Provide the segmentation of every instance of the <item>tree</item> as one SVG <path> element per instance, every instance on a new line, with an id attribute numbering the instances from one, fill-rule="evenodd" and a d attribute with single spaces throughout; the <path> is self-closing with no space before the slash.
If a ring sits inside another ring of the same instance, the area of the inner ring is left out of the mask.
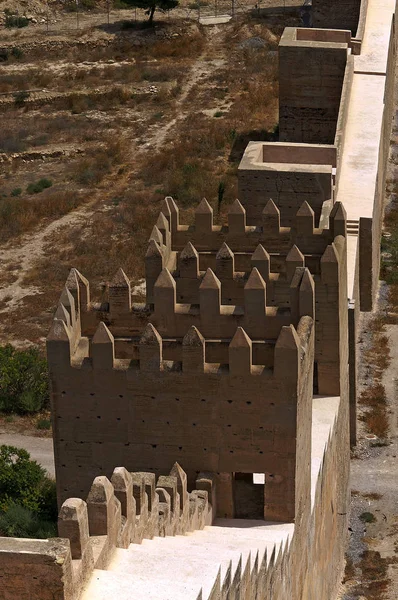
<path id="1" fill-rule="evenodd" d="M 45 470 L 35 461 L 30 459 L 29 453 L 25 450 L 11 446 L 1 445 L 0 450 L 0 535 L 23 537 L 45 537 L 56 535 L 57 506 L 55 482 L 47 477 Z"/>
<path id="2" fill-rule="evenodd" d="M 178 6 L 179 2 L 178 0 L 123 0 L 126 5 L 138 8 L 144 9 L 149 16 L 149 24 L 152 24 L 154 16 L 156 10 L 159 10 L 163 12 L 166 12 L 175 8 Z"/>
<path id="3" fill-rule="evenodd" d="M 38 411 L 48 407 L 49 401 L 47 367 L 45 360 L 36 348 L 30 348 L 27 350 L 18 350 L 9 344 L 0 347 L 0 410 L 7 412 L 15 412 L 19 414 L 29 413 Z"/>

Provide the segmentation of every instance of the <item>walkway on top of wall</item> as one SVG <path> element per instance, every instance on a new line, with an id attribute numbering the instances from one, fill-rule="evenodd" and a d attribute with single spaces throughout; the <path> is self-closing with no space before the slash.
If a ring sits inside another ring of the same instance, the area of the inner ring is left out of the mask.
<path id="1" fill-rule="evenodd" d="M 277 556 L 280 547 L 285 548 L 294 534 L 294 523 L 272 523 L 259 520 L 225 519 L 217 519 L 212 526 L 207 527 L 203 530 L 173 537 L 160 538 L 156 537 L 152 540 L 144 540 L 141 545 L 133 544 L 127 549 L 117 549 L 114 557 L 107 571 L 95 570 L 81 600 L 107 600 L 112 597 L 121 600 L 189 600 L 197 600 L 202 589 L 202 600 L 207 600 L 221 568 L 221 583 L 232 562 L 232 578 L 241 560 L 243 571 L 250 557 L 250 569 L 255 567 L 255 559 L 258 553 L 260 565 L 265 552 L 269 563 L 275 545 Z M 313 399 L 312 447 L 311 468 L 311 503 L 313 508 L 318 477 L 322 465 L 324 453 L 338 413 L 340 401 L 339 397 L 324 397 L 318 396 Z"/>
<path id="2" fill-rule="evenodd" d="M 336 200 L 342 201 L 347 212 L 347 221 L 358 221 L 360 217 L 372 217 L 378 169 L 378 161 L 382 132 L 382 124 L 387 66 L 392 17 L 395 9 L 395 0 L 368 0 L 367 16 L 361 54 L 354 57 L 354 74 L 349 104 L 337 196 Z M 349 235 L 347 247 L 348 255 L 348 297 L 353 298 L 354 280 L 357 253 L 358 237 Z"/>

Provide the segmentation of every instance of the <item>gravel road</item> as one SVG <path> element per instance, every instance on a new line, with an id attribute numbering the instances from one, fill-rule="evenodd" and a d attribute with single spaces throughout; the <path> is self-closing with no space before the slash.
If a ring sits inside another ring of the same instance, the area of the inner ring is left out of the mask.
<path id="1" fill-rule="evenodd" d="M 0 445 L 10 445 L 27 450 L 30 454 L 32 459 L 36 460 L 39 463 L 45 468 L 50 476 L 55 477 L 53 443 L 51 438 L 43 438 L 19 434 L 0 432 Z"/>

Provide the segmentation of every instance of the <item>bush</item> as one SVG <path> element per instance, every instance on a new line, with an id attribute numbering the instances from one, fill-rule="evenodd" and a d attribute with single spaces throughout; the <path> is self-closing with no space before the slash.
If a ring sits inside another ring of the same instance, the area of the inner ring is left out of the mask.
<path id="1" fill-rule="evenodd" d="M 29 453 L 25 450 L 10 446 L 1 445 L 0 450 L 0 535 L 7 536 L 41 538 L 52 537 L 56 535 L 57 506 L 55 482 L 47 477 L 45 471 L 37 462 L 30 459 Z"/>
<path id="2" fill-rule="evenodd" d="M 20 48 L 16 47 L 13 47 L 11 51 L 11 55 L 17 60 L 22 58 L 23 56 L 23 52 Z"/>
<path id="3" fill-rule="evenodd" d="M 53 183 L 50 179 L 43 178 L 38 181 L 34 183 L 29 184 L 26 189 L 26 191 L 30 194 L 35 194 L 39 193 L 53 185 Z"/>
<path id="4" fill-rule="evenodd" d="M 32 511 L 24 507 L 17 504 L 10 504 L 6 511 L 0 513 L 0 535 L 7 537 L 32 538 L 37 539 L 44 539 L 57 536 L 57 530 L 56 523 L 42 519 Z"/>
<path id="5" fill-rule="evenodd" d="M 10 13 L 12 12 L 7 12 L 5 18 L 5 27 L 8 28 L 20 28 L 27 27 L 29 24 L 29 19 L 24 16 L 19 16 L 18 14 Z"/>
<path id="6" fill-rule="evenodd" d="M 15 92 L 14 95 L 14 100 L 16 105 L 21 107 L 30 96 L 30 92 L 29 92 L 25 90 L 20 90 L 22 91 Z"/>
<path id="7" fill-rule="evenodd" d="M 18 188 L 20 187 L 16 188 L 15 188 L 12 190 L 10 195 L 13 197 L 15 197 L 20 196 L 22 192 L 22 188 Z"/>
<path id="8" fill-rule="evenodd" d="M 49 419 L 39 419 L 36 425 L 37 429 L 42 430 L 50 430 L 51 426 L 51 423 Z"/>
<path id="9" fill-rule="evenodd" d="M 12 413 L 25 414 L 39 411 L 49 406 L 49 398 L 46 361 L 34 347 L 27 350 L 18 350 L 9 344 L 4 346 L 0 346 L 0 410 L 7 413 Z"/>

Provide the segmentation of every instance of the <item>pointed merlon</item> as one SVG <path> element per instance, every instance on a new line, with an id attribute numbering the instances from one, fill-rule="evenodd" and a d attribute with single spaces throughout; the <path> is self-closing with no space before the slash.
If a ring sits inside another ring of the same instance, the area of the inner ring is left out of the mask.
<path id="1" fill-rule="evenodd" d="M 225 278 L 232 279 L 234 276 L 234 255 L 228 245 L 224 242 L 221 247 L 216 256 L 216 270 L 217 276 L 221 279 Z"/>
<path id="2" fill-rule="evenodd" d="M 169 208 L 170 214 L 171 229 L 173 232 L 178 230 L 179 224 L 179 210 L 177 205 L 174 200 L 171 196 L 167 196 L 165 199 Z"/>
<path id="3" fill-rule="evenodd" d="M 73 297 L 71 293 L 67 287 L 64 287 L 64 288 L 61 295 L 60 300 L 64 306 L 68 309 L 72 309 L 71 308 L 75 309 L 75 302 Z"/>
<path id="4" fill-rule="evenodd" d="M 64 287 L 63 291 L 60 298 L 60 301 L 64 306 L 69 313 L 72 327 L 74 327 L 76 323 L 76 305 L 75 300 L 68 288 Z"/>
<path id="5" fill-rule="evenodd" d="M 70 316 L 64 305 L 61 303 L 59 303 L 56 311 L 54 317 L 61 320 L 65 322 L 68 327 L 70 326 Z"/>
<path id="6" fill-rule="evenodd" d="M 326 249 L 324 253 L 321 258 L 320 264 L 321 270 L 321 277 L 322 283 L 332 285 L 338 285 L 339 275 L 339 259 L 338 254 L 336 248 L 334 244 L 330 244 Z"/>
<path id="7" fill-rule="evenodd" d="M 183 511 L 185 506 L 189 503 L 189 498 L 187 490 L 187 476 L 185 472 L 177 461 L 173 466 L 170 472 L 170 476 L 177 478 L 177 491 L 180 496 L 180 510 Z"/>
<path id="8" fill-rule="evenodd" d="M 221 300 L 221 283 L 212 270 L 208 268 L 199 288 L 200 312 L 201 320 L 207 323 L 213 322 L 214 318 L 220 316 Z"/>
<path id="9" fill-rule="evenodd" d="M 125 313 L 131 311 L 131 289 L 129 280 L 123 270 L 119 268 L 109 285 L 109 297 L 110 313 Z"/>
<path id="10" fill-rule="evenodd" d="M 224 242 L 218 252 L 216 256 L 216 260 L 232 260 L 234 259 L 234 255 L 228 245 Z"/>
<path id="11" fill-rule="evenodd" d="M 257 269 L 254 266 L 244 288 L 244 310 L 245 318 L 244 322 L 246 327 L 251 331 L 255 331 L 257 327 L 263 326 L 266 313 L 266 283 Z"/>
<path id="12" fill-rule="evenodd" d="M 68 290 L 69 289 L 75 301 L 75 306 L 76 310 L 87 311 L 90 300 L 89 283 L 87 279 L 76 269 L 72 268 L 69 273 L 65 286 Z"/>
<path id="13" fill-rule="evenodd" d="M 345 208 L 341 202 L 336 202 L 333 207 L 329 216 L 329 227 L 331 232 L 331 236 L 332 240 L 339 235 L 346 237 L 346 228 L 347 214 Z"/>
<path id="14" fill-rule="evenodd" d="M 293 245 L 288 254 L 286 258 L 286 272 L 287 280 L 290 282 L 294 275 L 296 267 L 305 267 L 305 260 L 304 256 L 296 245 Z"/>
<path id="15" fill-rule="evenodd" d="M 113 369 L 115 356 L 114 343 L 114 337 L 104 322 L 100 322 L 92 340 L 90 348 L 94 369 Z"/>
<path id="16" fill-rule="evenodd" d="M 71 336 L 68 328 L 64 320 L 62 320 L 55 318 L 52 323 L 49 333 L 47 337 L 47 341 L 53 341 L 70 342 Z"/>
<path id="17" fill-rule="evenodd" d="M 164 268 L 157 279 L 155 284 L 155 288 L 175 288 L 176 284 L 174 279 L 170 272 L 167 268 Z"/>
<path id="18" fill-rule="evenodd" d="M 58 533 L 60 537 L 69 539 L 72 559 L 81 559 L 84 554 L 85 561 L 89 559 L 93 560 L 92 553 L 92 547 L 88 547 L 90 543 L 89 538 L 89 534 L 88 515 L 86 502 L 79 498 L 68 498 L 62 505 L 58 517 Z"/>
<path id="19" fill-rule="evenodd" d="M 280 225 L 280 212 L 278 208 L 275 204 L 271 198 L 267 203 L 262 212 L 263 234 L 265 235 L 270 234 L 274 234 L 279 233 Z"/>
<path id="20" fill-rule="evenodd" d="M 267 282 L 269 281 L 270 273 L 270 256 L 261 244 L 258 244 L 254 253 L 251 258 L 251 265 L 257 268 L 264 280 Z"/>
<path id="21" fill-rule="evenodd" d="M 161 212 L 158 217 L 158 219 L 156 223 L 156 227 L 158 228 L 162 235 L 163 240 L 163 244 L 168 247 L 170 243 L 170 230 L 169 223 L 166 218 L 164 214 Z"/>
<path id="22" fill-rule="evenodd" d="M 92 342 L 95 344 L 111 344 L 114 342 L 114 338 L 112 334 L 104 322 L 100 322 L 93 337 Z"/>
<path id="23" fill-rule="evenodd" d="M 228 231 L 229 235 L 236 235 L 240 234 L 245 233 L 246 225 L 246 213 L 245 209 L 242 205 L 238 199 L 236 199 L 229 209 L 228 214 Z"/>
<path id="24" fill-rule="evenodd" d="M 148 323 L 140 339 L 139 346 L 140 370 L 144 372 L 159 371 L 161 370 L 162 360 L 162 338 L 154 326 L 150 323 Z"/>
<path id="25" fill-rule="evenodd" d="M 157 279 L 154 286 L 154 300 L 155 312 L 160 316 L 169 318 L 175 313 L 176 295 L 176 282 L 167 268 L 164 268 Z"/>
<path id="26" fill-rule="evenodd" d="M 300 355 L 300 340 L 296 331 L 293 325 L 283 326 L 276 342 L 274 353 L 274 376 L 283 379 L 291 379 L 297 381 L 299 375 Z"/>
<path id="27" fill-rule="evenodd" d="M 169 198 L 165 197 L 162 202 L 161 205 L 161 212 L 165 215 L 166 219 L 170 222 L 171 213 L 169 204 L 168 199 Z"/>
<path id="28" fill-rule="evenodd" d="M 264 280 L 260 273 L 256 267 L 255 266 L 252 270 L 248 279 L 245 286 L 245 289 L 265 289 L 266 285 Z"/>
<path id="29" fill-rule="evenodd" d="M 156 225 L 161 232 L 163 231 L 167 231 L 169 229 L 169 225 L 167 220 L 163 212 L 160 212 L 157 220 Z"/>
<path id="30" fill-rule="evenodd" d="M 73 290 L 78 290 L 78 283 L 77 270 L 74 268 L 72 268 L 69 273 L 66 281 L 65 286 L 68 289 L 73 293 Z"/>
<path id="31" fill-rule="evenodd" d="M 90 536 L 103 535 L 108 535 L 114 525 L 115 513 L 115 503 L 118 504 L 114 495 L 114 489 L 110 481 L 104 476 L 97 476 L 94 480 L 87 498 L 87 502 Z"/>
<path id="32" fill-rule="evenodd" d="M 264 208 L 262 214 L 265 215 L 269 215 L 280 216 L 280 212 L 278 208 L 272 199 L 270 198 Z"/>
<path id="33" fill-rule="evenodd" d="M 216 276 L 211 268 L 208 268 L 204 277 L 200 285 L 200 289 L 204 290 L 205 289 L 215 289 L 220 290 L 221 288 L 221 283 L 220 281 Z"/>
<path id="34" fill-rule="evenodd" d="M 152 230 L 149 240 L 149 241 L 153 240 L 159 244 L 163 244 L 163 236 L 161 232 L 157 226 L 155 225 Z"/>
<path id="35" fill-rule="evenodd" d="M 213 210 L 212 208 L 205 198 L 204 198 L 199 205 L 195 210 L 195 226 L 196 234 L 203 234 L 212 232 L 213 222 Z"/>
<path id="36" fill-rule="evenodd" d="M 304 201 L 299 209 L 296 214 L 296 216 L 303 217 L 312 217 L 314 216 L 314 212 L 313 210 L 307 201 Z"/>
<path id="37" fill-rule="evenodd" d="M 139 344 L 142 345 L 162 345 L 162 339 L 160 335 L 152 323 L 148 323 L 145 328 L 140 339 Z"/>
<path id="38" fill-rule="evenodd" d="M 205 364 L 205 339 L 195 326 L 191 326 L 191 327 L 186 334 L 183 339 L 182 356 L 183 354 L 183 372 L 198 373 L 203 373 Z"/>
<path id="39" fill-rule="evenodd" d="M 300 250 L 297 246 L 298 245 L 293 245 L 288 254 L 286 258 L 286 261 L 291 262 L 297 262 L 304 263 L 304 259 L 305 260 L 304 256 Z"/>
<path id="40" fill-rule="evenodd" d="M 234 336 L 229 346 L 229 370 L 231 375 L 236 376 L 243 376 L 251 374 L 252 366 L 252 342 L 251 340 L 242 327 L 238 327 Z"/>
<path id="41" fill-rule="evenodd" d="M 199 255 L 192 243 L 188 242 L 187 244 L 180 254 L 179 259 L 180 276 L 182 277 L 199 278 Z"/>
<path id="42" fill-rule="evenodd" d="M 122 268 L 119 268 L 110 283 L 110 287 L 115 288 L 129 288 L 130 286 L 130 282 Z"/>
<path id="43" fill-rule="evenodd" d="M 242 204 L 240 203 L 239 199 L 235 199 L 235 200 L 232 204 L 228 212 L 228 215 L 233 214 L 238 215 L 236 214 L 245 215 L 246 211 Z"/>
<path id="44" fill-rule="evenodd" d="M 62 320 L 55 318 L 52 323 L 50 331 L 47 337 L 47 359 L 50 372 L 54 368 L 66 368 L 70 367 L 71 355 L 71 334 L 64 320 Z"/>
<path id="45" fill-rule="evenodd" d="M 313 278 L 308 268 L 306 268 L 303 274 L 299 290 L 299 318 L 303 316 L 308 316 L 314 319 L 315 317 L 315 286 Z"/>
<path id="46" fill-rule="evenodd" d="M 305 235 L 313 235 L 314 231 L 314 212 L 308 202 L 304 201 L 296 214 L 296 227 L 298 234 Z"/>
<path id="47" fill-rule="evenodd" d="M 213 214 L 213 210 L 211 206 L 208 202 L 206 198 L 203 198 L 202 200 L 195 210 L 195 214 Z"/>
<path id="48" fill-rule="evenodd" d="M 202 347 L 205 343 L 204 337 L 202 335 L 199 331 L 195 326 L 191 326 L 186 334 L 183 339 L 183 345 L 191 347 Z"/>
<path id="49" fill-rule="evenodd" d="M 242 327 L 238 327 L 233 338 L 232 339 L 230 343 L 230 348 L 251 348 L 252 344 L 251 340 Z"/>
<path id="50" fill-rule="evenodd" d="M 159 244 L 153 239 L 151 239 L 149 243 L 145 258 L 159 257 L 162 258 L 163 256 Z"/>
<path id="51" fill-rule="evenodd" d="M 181 260 L 189 260 L 195 258 L 196 260 L 199 256 L 198 253 L 192 243 L 189 241 L 181 252 L 180 257 Z"/>
<path id="52" fill-rule="evenodd" d="M 252 261 L 268 261 L 270 260 L 270 256 L 263 246 L 259 243 L 252 256 Z"/>

